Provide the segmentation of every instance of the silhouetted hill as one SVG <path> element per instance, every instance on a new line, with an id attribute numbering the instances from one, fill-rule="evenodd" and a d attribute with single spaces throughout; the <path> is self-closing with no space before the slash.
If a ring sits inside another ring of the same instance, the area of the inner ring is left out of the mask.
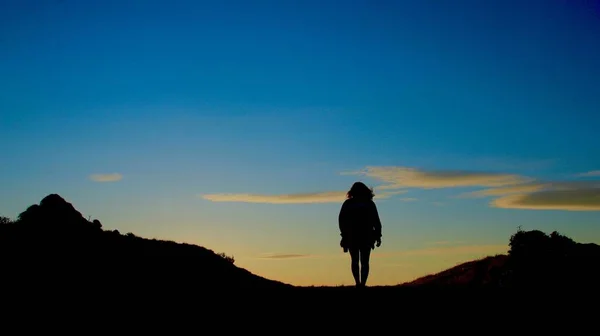
<path id="1" fill-rule="evenodd" d="M 288 285 L 260 277 L 234 265 L 234 259 L 224 254 L 218 254 L 203 247 L 169 241 L 142 238 L 130 233 L 124 235 L 116 231 L 103 230 L 99 220 L 88 221 L 73 206 L 58 195 L 51 194 L 22 212 L 14 223 L 6 223 L 0 226 L 0 252 L 3 257 L 3 274 L 11 274 L 11 279 L 44 279 L 48 281 L 74 281 L 82 283 L 126 286 L 133 285 L 147 287 L 160 286 L 211 290 L 217 288 L 284 288 Z"/>
<path id="2" fill-rule="evenodd" d="M 470 261 L 456 266 L 438 273 L 421 277 L 404 285 L 411 286 L 466 286 L 477 287 L 493 285 L 498 279 L 498 273 L 503 271 L 505 264 L 509 257 L 505 255 L 499 255 L 495 256 L 489 256 L 479 260 Z"/>
<path id="3" fill-rule="evenodd" d="M 261 277 L 236 266 L 232 257 L 195 245 L 138 237 L 132 233 L 122 234 L 117 231 L 104 230 L 99 220 L 87 220 L 73 206 L 58 195 L 51 194 L 22 212 L 14 223 L 2 216 L 0 226 L 0 252 L 3 274 L 9 274 L 1 279 L 23 284 L 35 278 L 37 286 L 56 284 L 63 286 L 100 286 L 107 288 L 143 289 L 153 292 L 187 292 L 210 293 L 218 289 L 232 290 L 237 288 L 296 289 L 306 298 L 306 293 L 320 295 L 323 291 L 344 293 L 355 290 L 350 287 L 296 287 Z M 367 291 L 387 294 L 376 297 L 392 300 L 391 292 L 405 296 L 417 289 L 492 289 L 496 288 L 569 290 L 573 288 L 596 290 L 596 281 L 599 277 L 600 246 L 593 244 L 580 244 L 556 232 L 548 235 L 540 231 L 519 231 L 510 238 L 508 255 L 492 256 L 462 264 L 436 274 L 429 275 L 401 285 L 369 287 Z"/>
<path id="4" fill-rule="evenodd" d="M 438 273 L 419 278 L 403 285 L 409 287 L 421 286 L 432 287 L 449 286 L 470 287 L 475 288 L 488 287 L 522 289 L 551 289 L 555 290 L 586 289 L 597 291 L 597 282 L 600 277 L 600 246 L 596 244 L 586 244 L 578 243 L 556 231 L 548 235 L 538 230 L 526 231 L 519 231 L 510 238 L 508 255 L 491 256 L 478 260 L 467 262 Z"/>

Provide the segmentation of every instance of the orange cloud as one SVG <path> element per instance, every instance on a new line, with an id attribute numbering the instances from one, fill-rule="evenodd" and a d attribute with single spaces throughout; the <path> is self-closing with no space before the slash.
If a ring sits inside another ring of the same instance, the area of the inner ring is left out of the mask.
<path id="1" fill-rule="evenodd" d="M 375 198 L 380 199 L 385 199 L 394 195 L 406 193 L 410 188 L 431 189 L 467 187 L 484 187 L 485 189 L 462 194 L 457 197 L 498 197 L 490 202 L 490 206 L 500 208 L 527 209 L 545 209 L 579 211 L 595 211 L 600 210 L 600 206 L 597 193 L 600 188 L 600 181 L 537 181 L 532 178 L 515 174 L 481 172 L 460 170 L 438 171 L 433 170 L 427 171 L 414 168 L 398 166 L 368 166 L 361 171 L 342 172 L 343 175 L 362 175 L 381 181 L 382 185 L 376 187 Z M 346 199 L 346 190 L 305 193 L 279 194 L 272 195 L 245 193 L 221 193 L 200 195 L 204 199 L 215 202 L 235 202 L 281 204 L 340 203 Z M 586 176 L 599 176 L 600 171 L 590 171 L 579 175 Z M 405 197 L 400 201 L 415 201 L 417 198 Z M 432 202 L 436 205 L 443 205 L 439 202 Z"/>
<path id="2" fill-rule="evenodd" d="M 123 176 L 121 174 L 117 173 L 114 173 L 110 174 L 94 174 L 90 175 L 90 179 L 96 182 L 115 182 L 121 180 Z"/>
<path id="3" fill-rule="evenodd" d="M 413 256 L 430 256 L 441 255 L 472 254 L 493 255 L 508 252 L 508 245 L 459 245 L 455 246 L 442 246 L 409 250 L 378 253 L 376 257 Z"/>
<path id="4" fill-rule="evenodd" d="M 310 257 L 313 255 L 305 254 L 270 254 L 272 255 L 268 255 L 259 257 L 259 259 L 288 259 L 305 258 Z"/>
<path id="5" fill-rule="evenodd" d="M 378 188 L 383 189 L 417 188 L 426 189 L 431 189 L 455 187 L 471 187 L 475 186 L 492 187 L 496 187 L 520 184 L 532 181 L 533 179 L 513 174 L 490 173 L 482 172 L 458 171 L 425 171 L 407 167 L 389 166 L 368 166 L 364 170 L 356 172 L 345 172 L 346 175 L 358 174 L 366 176 L 382 181 L 386 184 Z"/>
<path id="6" fill-rule="evenodd" d="M 288 194 L 277 194 L 273 195 L 242 193 L 222 193 L 201 195 L 202 198 L 214 202 L 235 202 L 258 203 L 281 204 L 317 203 L 338 203 L 343 202 L 346 198 L 346 191 L 331 191 L 327 192 L 302 193 Z M 392 192 L 387 192 L 377 193 L 375 197 L 378 198 L 387 198 L 393 195 L 406 192 L 404 191 L 394 191 Z"/>
<path id="7" fill-rule="evenodd" d="M 272 195 L 260 194 L 238 193 L 223 193 L 202 195 L 202 198 L 215 202 L 235 202 L 258 203 L 284 204 L 305 203 L 318 203 L 341 202 L 345 200 L 346 191 L 331 191 L 329 192 L 299 193 L 295 194 L 286 194 Z"/>
<path id="8" fill-rule="evenodd" d="M 532 184 L 526 184 L 510 186 L 504 187 L 492 188 L 466 193 L 459 195 L 459 197 L 478 197 L 497 196 L 501 196 L 509 194 L 522 193 L 527 193 L 532 192 L 539 191 L 551 185 L 549 184 L 530 183 Z"/>
<path id="9" fill-rule="evenodd" d="M 431 256 L 466 255 L 494 255 L 508 252 L 508 245 L 505 244 L 501 245 L 452 245 L 453 244 L 460 244 L 460 242 L 439 242 L 431 247 L 407 250 L 380 252 L 376 248 L 374 258 L 385 258 L 411 256 Z M 311 254 L 270 254 L 258 257 L 258 259 L 285 259 L 308 258 L 333 259 L 349 258 L 347 254 L 341 252 L 339 253 L 315 255 Z"/>
<path id="10" fill-rule="evenodd" d="M 428 243 L 428 245 L 438 245 L 436 246 L 443 245 L 456 245 L 463 244 L 463 242 L 461 241 L 436 241 Z"/>
<path id="11" fill-rule="evenodd" d="M 507 195 L 493 200 L 490 205 L 498 208 L 521 209 L 548 210 L 585 211 L 600 211 L 600 188 L 582 188 L 580 189 L 571 189 L 549 190 L 523 194 Z"/>
<path id="12" fill-rule="evenodd" d="M 550 181 L 487 189 L 459 195 L 459 197 L 476 197 L 499 196 L 490 202 L 490 206 L 498 208 L 515 209 L 546 210 L 585 211 L 600 211 L 600 181 Z"/>

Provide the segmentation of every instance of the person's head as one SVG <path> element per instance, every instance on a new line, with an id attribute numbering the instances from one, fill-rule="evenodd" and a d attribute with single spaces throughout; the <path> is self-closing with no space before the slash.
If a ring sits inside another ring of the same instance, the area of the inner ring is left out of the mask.
<path id="1" fill-rule="evenodd" d="M 374 194 L 372 188 L 367 187 L 364 183 L 360 182 L 355 182 L 347 193 L 347 198 L 363 199 L 372 200 L 374 196 Z"/>

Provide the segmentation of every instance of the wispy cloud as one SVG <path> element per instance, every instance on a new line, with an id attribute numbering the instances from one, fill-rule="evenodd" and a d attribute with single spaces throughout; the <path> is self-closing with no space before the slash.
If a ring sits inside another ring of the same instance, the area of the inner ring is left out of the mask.
<path id="1" fill-rule="evenodd" d="M 460 241 L 433 241 L 435 242 L 426 243 L 429 245 L 437 245 L 435 246 L 444 245 L 455 245 L 464 244 L 464 242 Z"/>
<path id="2" fill-rule="evenodd" d="M 381 199 L 388 198 L 392 196 L 406 193 L 409 190 L 404 190 L 384 191 L 378 191 L 376 188 L 375 191 L 375 196 L 376 200 L 377 198 Z M 406 198 L 402 199 L 404 200 L 408 199 Z M 417 199 L 412 199 L 415 200 Z"/>
<path id="3" fill-rule="evenodd" d="M 404 189 L 409 188 L 432 189 L 464 187 L 484 187 L 485 189 L 462 194 L 457 197 L 497 197 L 490 202 L 490 206 L 500 208 L 544 210 L 591 211 L 600 211 L 600 181 L 538 181 L 533 178 L 515 174 L 495 173 L 453 170 L 443 171 L 426 171 L 408 167 L 388 166 L 369 166 L 360 171 L 349 172 L 345 174 L 357 174 L 367 176 L 383 182 L 378 188 L 382 190 Z M 591 171 L 578 175 L 583 176 L 600 176 L 600 171 Z"/>
<path id="4" fill-rule="evenodd" d="M 549 186 L 549 184 L 535 183 L 528 183 L 526 184 L 486 189 L 465 193 L 457 196 L 463 198 L 472 197 L 502 196 L 510 194 L 521 193 L 527 193 L 539 191 Z"/>
<path id="5" fill-rule="evenodd" d="M 391 189 L 412 188 L 431 189 L 457 187 L 472 187 L 476 186 L 485 187 L 496 187 L 520 184 L 532 181 L 533 179 L 514 174 L 491 173 L 487 172 L 460 171 L 456 170 L 442 171 L 425 171 L 414 168 L 394 166 L 369 166 L 362 170 L 355 172 L 346 172 L 343 174 L 357 174 L 370 177 L 385 183 L 377 188 L 382 189 Z"/>
<path id="6" fill-rule="evenodd" d="M 472 254 L 491 255 L 503 253 L 507 253 L 508 249 L 508 245 L 492 245 L 469 245 L 447 246 L 441 246 L 400 251 L 396 251 L 380 253 L 376 256 L 381 257 L 410 256 L 434 256 L 443 255 L 445 256 L 449 255 Z"/>
<path id="7" fill-rule="evenodd" d="M 272 195 L 264 194 L 236 193 L 227 193 L 207 194 L 201 195 L 202 198 L 214 202 L 234 202 L 257 203 L 282 204 L 289 204 L 332 203 L 338 203 L 343 202 L 346 198 L 346 191 L 330 191 L 328 192 L 300 193 L 290 194 L 276 194 Z M 406 192 L 407 191 L 390 191 L 386 192 L 377 193 L 375 197 L 381 199 L 390 197 L 394 195 Z"/>
<path id="8" fill-rule="evenodd" d="M 258 257 L 260 259 L 290 259 L 303 258 L 312 257 L 312 255 L 308 254 L 271 254 L 267 255 Z"/>
<path id="9" fill-rule="evenodd" d="M 506 195 L 491 201 L 490 205 L 498 208 L 521 209 L 548 210 L 585 211 L 600 211 L 600 188 L 592 187 L 586 188 L 558 189 L 550 190 L 546 190 L 530 193 Z"/>
<path id="10" fill-rule="evenodd" d="M 600 188 L 600 181 L 547 181 L 545 182 L 536 182 L 519 185 L 486 189 L 467 193 L 459 195 L 459 197 L 476 197 L 499 196 L 503 196 L 511 194 L 527 194 L 547 190 L 575 190 L 593 188 Z"/>
<path id="11" fill-rule="evenodd" d="M 459 195 L 459 197 L 497 197 L 490 202 L 490 206 L 498 208 L 517 209 L 544 210 L 587 211 L 596 211 L 600 210 L 600 181 L 547 181 L 506 187 L 492 188 Z"/>
<path id="12" fill-rule="evenodd" d="M 110 174 L 94 174 L 90 175 L 90 179 L 93 181 L 98 182 L 115 182 L 120 180 L 124 177 L 121 174 L 117 173 L 112 173 Z"/>
<path id="13" fill-rule="evenodd" d="M 377 258 L 408 257 L 419 256 L 438 256 L 461 255 L 492 255 L 506 253 L 508 252 L 508 244 L 466 245 L 460 242 L 437 242 L 434 246 L 407 250 L 400 250 L 380 252 L 376 249 Z M 341 253 L 334 253 L 317 255 L 311 254 L 280 254 L 276 253 L 263 255 L 256 257 L 259 259 L 282 260 L 288 259 L 307 258 L 334 259 L 347 258 L 347 254 Z"/>
<path id="14" fill-rule="evenodd" d="M 405 193 L 412 188 L 425 189 L 460 188 L 478 188 L 482 189 L 461 194 L 454 197 L 496 197 L 488 205 L 498 208 L 582 211 L 600 211 L 600 181 L 581 180 L 567 181 L 539 181 L 533 178 L 516 174 L 485 172 L 461 170 L 423 170 L 415 168 L 399 166 L 368 166 L 362 170 L 342 172 L 343 175 L 359 175 L 372 178 L 382 183 L 375 187 L 375 194 L 377 199 L 386 199 L 392 196 Z M 234 193 L 220 193 L 199 195 L 204 199 L 215 202 L 235 202 L 281 204 L 340 203 L 346 199 L 346 190 L 305 193 L 276 194 Z M 600 176 L 600 171 L 590 171 L 578 175 L 585 176 Z M 418 200 L 412 197 L 405 197 L 398 200 L 407 202 Z M 440 202 L 432 202 L 438 207 L 444 204 Z"/>
<path id="15" fill-rule="evenodd" d="M 600 181 L 590 180 L 586 181 L 550 181 L 546 183 L 547 188 L 544 188 L 550 190 L 576 190 L 592 188 L 600 188 Z"/>
<path id="16" fill-rule="evenodd" d="M 583 177 L 600 177 L 600 170 L 592 170 L 594 171 L 590 171 L 582 173 L 576 174 L 576 176 Z"/>
<path id="17" fill-rule="evenodd" d="M 345 191 L 332 191 L 328 192 L 301 193 L 291 194 L 278 194 L 274 195 L 242 193 L 221 193 L 200 195 L 201 197 L 207 200 L 215 202 L 234 202 L 257 203 L 284 204 L 309 203 L 319 203 L 342 202 L 344 201 L 346 193 Z"/>

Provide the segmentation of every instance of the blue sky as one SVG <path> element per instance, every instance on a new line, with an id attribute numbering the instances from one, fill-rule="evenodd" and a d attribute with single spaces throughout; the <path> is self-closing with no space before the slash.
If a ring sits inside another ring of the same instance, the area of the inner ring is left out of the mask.
<path id="1" fill-rule="evenodd" d="M 27 1 L 5 0 L 0 2 L 0 149 L 3 154 L 0 201 L 0 214 L 12 217 L 50 193 L 60 193 L 86 215 L 101 219 L 105 227 L 146 236 L 190 242 L 235 255 L 237 264 L 261 275 L 297 284 L 342 284 L 352 282 L 346 256 L 338 250 L 337 214 L 345 192 L 356 179 L 375 187 L 384 227 L 384 245 L 374 253 L 372 282 L 379 285 L 402 282 L 479 256 L 503 252 L 518 224 L 527 229 L 558 230 L 580 241 L 600 243 L 600 148 L 597 134 L 600 124 L 600 5 L 593 1 L 331 1 Z"/>

